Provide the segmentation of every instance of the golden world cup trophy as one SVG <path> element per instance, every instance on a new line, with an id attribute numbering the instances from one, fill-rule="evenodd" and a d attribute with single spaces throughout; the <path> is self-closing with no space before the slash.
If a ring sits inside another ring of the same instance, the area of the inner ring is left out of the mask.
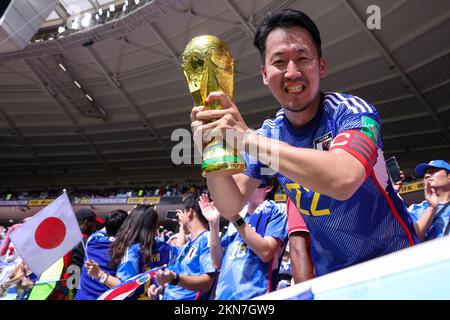
<path id="1" fill-rule="evenodd" d="M 208 35 L 203 35 L 192 39 L 187 45 L 183 53 L 183 58 L 182 65 L 189 87 L 190 92 L 197 106 L 203 106 L 207 109 L 212 110 L 222 109 L 220 103 L 216 101 L 206 106 L 205 101 L 211 91 L 223 91 L 231 100 L 233 96 L 233 59 L 230 51 L 226 43 L 214 36 Z M 214 138 L 204 149 L 202 157 L 202 173 L 204 177 L 211 175 L 232 175 L 238 173 L 244 172 L 246 168 L 245 162 L 236 149 L 228 146 L 224 140 Z"/>

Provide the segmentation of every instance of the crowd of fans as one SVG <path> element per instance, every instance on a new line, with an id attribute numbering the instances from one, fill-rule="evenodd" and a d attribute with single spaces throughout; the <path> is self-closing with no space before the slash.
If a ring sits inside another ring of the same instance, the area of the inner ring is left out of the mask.
<path id="1" fill-rule="evenodd" d="M 164 196 L 186 196 L 192 194 L 198 194 L 206 191 L 206 186 L 202 185 L 190 185 L 180 186 L 177 184 L 167 184 L 164 186 L 145 186 L 141 188 L 128 188 L 86 189 L 71 188 L 67 186 L 66 190 L 69 196 L 74 199 L 93 198 L 118 198 L 141 197 Z M 42 199 L 50 199 L 58 197 L 61 193 L 63 189 L 50 189 L 46 190 L 34 190 L 26 192 L 6 191 L 0 193 L 0 200 L 19 200 Z"/>
<path id="2" fill-rule="evenodd" d="M 84 237 L 82 242 L 64 256 L 64 265 L 60 279 L 46 299 L 77 300 L 96 299 L 107 290 L 149 269 L 166 265 L 146 285 L 141 287 L 126 299 L 210 299 L 215 297 L 217 288 L 223 288 L 225 283 L 234 282 L 236 286 L 244 284 L 242 279 L 221 279 L 220 266 L 214 259 L 211 242 L 213 237 L 232 243 L 236 240 L 236 229 L 232 232 L 231 224 L 220 230 L 218 220 L 221 216 L 205 192 L 200 197 L 196 193 L 185 196 L 184 209 L 177 212 L 178 227 L 175 231 L 169 231 L 158 225 L 158 218 L 154 205 L 137 205 L 128 213 L 121 210 L 116 210 L 108 214 L 105 221 L 101 221 L 91 209 L 83 208 L 76 212 L 77 221 Z M 216 298 L 222 299 L 251 298 L 269 291 L 271 285 L 275 288 L 286 286 L 286 277 L 289 261 L 280 249 L 285 248 L 287 241 L 287 224 L 284 204 L 277 204 L 272 200 L 278 185 L 262 185 L 255 194 L 254 200 L 244 209 L 255 212 L 254 217 L 258 222 L 267 219 L 267 230 L 278 230 L 271 233 L 278 238 L 270 257 L 265 257 L 264 261 L 249 251 L 254 249 L 250 240 L 248 250 L 240 244 L 239 250 L 250 257 L 255 269 L 251 274 L 258 274 L 257 269 L 261 269 L 263 276 L 248 279 L 259 284 L 261 289 L 247 288 L 241 296 Z M 22 224 L 15 224 L 7 230 L 1 227 L 1 251 L 0 296 L 5 297 L 12 289 L 15 299 L 27 299 L 39 277 L 28 268 L 14 249 L 9 237 L 10 233 L 20 228 Z M 70 278 L 69 270 L 74 266 L 80 269 L 79 285 L 72 289 L 69 284 Z M 235 264 L 237 252 L 232 245 L 224 254 L 224 263 L 229 259 Z M 283 255 L 283 277 L 278 279 L 278 268 Z M 269 285 L 269 274 L 275 277 Z M 241 271 L 237 273 L 245 277 L 245 272 Z M 271 222 L 276 215 L 276 225 Z M 283 284 L 278 285 L 278 280 L 283 280 Z M 243 292 L 232 289 L 232 293 Z M 233 271 L 228 267 L 222 269 Z M 258 228 L 258 224 L 250 221 Z"/>
<path id="3" fill-rule="evenodd" d="M 207 194 L 190 194 L 184 197 L 184 209 L 177 212 L 178 227 L 172 232 L 158 225 L 158 218 L 154 205 L 137 205 L 129 212 L 118 210 L 110 212 L 102 222 L 91 209 L 84 208 L 76 212 L 77 220 L 84 237 L 82 242 L 63 257 L 64 267 L 61 271 L 60 279 L 45 299 L 84 300 L 98 299 L 106 291 L 149 269 L 158 269 L 146 284 L 141 286 L 125 299 L 162 299 L 166 300 L 213 299 L 227 300 L 248 299 L 319 276 L 313 270 L 311 256 L 293 259 L 293 253 L 299 249 L 296 242 L 288 242 L 288 228 L 290 237 L 293 232 L 307 229 L 303 222 L 298 230 L 293 225 L 292 216 L 301 216 L 289 199 L 287 205 L 273 202 L 273 198 L 278 185 L 276 179 L 269 179 L 268 183 L 260 184 L 236 220 L 219 230 L 220 213 Z M 438 160 L 417 166 L 416 171 L 424 176 L 426 187 L 424 191 L 425 202 L 408 207 L 414 223 L 427 220 L 425 227 L 416 227 L 417 236 L 425 242 L 449 234 L 450 211 L 448 207 L 450 192 L 450 165 L 444 161 Z M 0 298 L 7 298 L 12 292 L 15 299 L 28 299 L 39 278 L 23 261 L 14 249 L 9 237 L 11 233 L 20 228 L 22 224 L 16 224 L 8 228 L 0 226 Z M 69 271 L 75 265 L 79 270 L 79 278 L 75 287 L 69 285 L 70 275 Z M 304 276 L 305 265 L 310 267 L 310 275 Z M 246 223 L 252 227 L 242 232 Z"/>

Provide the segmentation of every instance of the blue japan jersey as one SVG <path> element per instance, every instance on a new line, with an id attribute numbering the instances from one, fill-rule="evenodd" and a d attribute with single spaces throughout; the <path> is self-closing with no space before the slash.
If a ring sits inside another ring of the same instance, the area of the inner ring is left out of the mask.
<path id="1" fill-rule="evenodd" d="M 426 232 L 424 240 L 429 240 L 441 237 L 444 235 L 445 230 L 447 226 L 450 222 L 450 206 L 447 206 L 444 212 L 441 213 L 437 219 L 435 219 L 434 223 L 430 224 L 428 231 Z M 423 201 L 422 203 L 418 204 L 412 204 L 408 209 L 409 212 L 414 222 L 417 222 L 420 218 L 425 212 L 429 205 L 427 201 Z M 439 204 L 438 208 L 435 214 L 441 211 L 445 205 L 445 204 Z"/>
<path id="2" fill-rule="evenodd" d="M 141 253 L 140 244 L 134 244 L 128 247 L 123 258 L 116 271 L 116 276 L 123 282 L 130 278 L 142 273 L 146 270 L 155 268 L 167 264 L 172 263 L 175 259 L 178 253 L 178 248 L 163 242 L 155 239 L 153 245 L 151 258 L 151 262 L 147 265 L 144 264 L 144 258 Z"/>
<path id="3" fill-rule="evenodd" d="M 102 270 L 114 276 L 116 275 L 116 271 L 109 264 L 110 256 L 108 252 L 110 246 L 114 239 L 113 237 L 106 236 L 105 231 L 98 231 L 89 237 L 86 243 L 87 256 L 91 259 L 97 262 Z M 76 293 L 75 300 L 95 300 L 103 293 L 109 289 L 106 285 L 100 283 L 97 279 L 93 279 L 89 276 L 83 262 L 80 280 L 80 287 Z M 86 255 L 84 261 L 86 263 Z"/>
<path id="4" fill-rule="evenodd" d="M 210 253 L 209 236 L 209 231 L 205 230 L 194 239 L 189 240 L 181 249 L 178 256 L 173 264 L 169 265 L 168 268 L 172 271 L 184 275 L 195 276 L 210 273 L 214 273 L 215 269 L 212 262 Z M 193 300 L 206 299 L 210 292 L 196 292 L 183 288 L 184 287 L 169 284 L 165 291 L 164 290 L 163 300 Z"/>
<path id="5" fill-rule="evenodd" d="M 245 218 L 246 221 L 250 227 L 263 237 L 268 236 L 281 240 L 282 244 L 270 262 L 264 263 L 245 243 L 233 225 L 230 223 L 226 234 L 222 237 L 221 244 L 224 249 L 224 254 L 221 269 L 217 283 L 215 299 L 222 300 L 247 300 L 267 293 L 276 289 L 276 284 L 283 251 L 287 240 L 287 215 L 273 200 L 267 200 L 258 206 L 254 213 L 250 215 L 246 213 L 248 206 L 244 206 L 242 213 L 246 214 Z"/>
<path id="6" fill-rule="evenodd" d="M 321 96 L 321 102 L 316 116 L 302 128 L 294 128 L 285 117 L 283 109 L 278 112 L 275 119 L 266 120 L 257 132 L 264 136 L 282 141 L 296 147 L 328 151 L 335 147 L 341 147 L 360 160 L 366 169 L 367 178 L 357 191 L 347 200 L 340 201 L 306 188 L 279 173 L 275 173 L 286 193 L 297 207 L 309 229 L 311 237 L 311 253 L 315 268 L 316 275 L 322 275 L 408 247 L 418 242 L 411 219 L 402 200 L 394 190 L 388 176 L 382 148 L 380 128 L 381 124 L 376 109 L 365 101 L 352 95 L 336 93 L 327 93 Z M 265 181 L 267 177 L 264 166 L 253 158 L 246 155 L 247 167 L 246 175 Z"/>
<path id="7" fill-rule="evenodd" d="M 155 238 L 153 245 L 151 257 L 151 262 L 145 266 L 144 258 L 141 253 L 140 244 L 136 243 L 128 247 L 123 258 L 116 271 L 116 276 L 123 282 L 147 270 L 152 269 L 167 264 L 173 263 L 178 255 L 178 248 L 170 245 Z M 140 286 L 128 299 L 133 300 L 137 299 L 142 300 L 147 300 L 148 298 L 145 294 L 153 278 L 151 278 L 144 286 Z"/>

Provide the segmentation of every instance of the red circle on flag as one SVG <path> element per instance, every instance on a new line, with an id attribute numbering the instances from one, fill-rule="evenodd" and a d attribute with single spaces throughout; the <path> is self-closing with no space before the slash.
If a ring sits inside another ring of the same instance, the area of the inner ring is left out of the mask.
<path id="1" fill-rule="evenodd" d="M 54 217 L 50 217 L 43 220 L 37 227 L 35 233 L 35 240 L 38 245 L 44 249 L 51 249 L 55 248 L 60 245 L 63 241 L 65 237 L 66 233 L 66 229 L 65 225 L 62 220 Z"/>

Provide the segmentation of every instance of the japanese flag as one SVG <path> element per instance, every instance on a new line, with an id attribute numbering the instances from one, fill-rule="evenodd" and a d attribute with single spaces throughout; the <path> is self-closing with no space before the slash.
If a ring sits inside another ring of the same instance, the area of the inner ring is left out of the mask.
<path id="1" fill-rule="evenodd" d="M 34 273 L 39 275 L 61 258 L 82 240 L 82 235 L 70 202 L 65 192 L 61 196 L 54 200 L 51 204 L 44 208 L 27 221 L 19 228 L 11 233 L 10 237 L 17 251 L 25 263 L 32 269 Z"/>

